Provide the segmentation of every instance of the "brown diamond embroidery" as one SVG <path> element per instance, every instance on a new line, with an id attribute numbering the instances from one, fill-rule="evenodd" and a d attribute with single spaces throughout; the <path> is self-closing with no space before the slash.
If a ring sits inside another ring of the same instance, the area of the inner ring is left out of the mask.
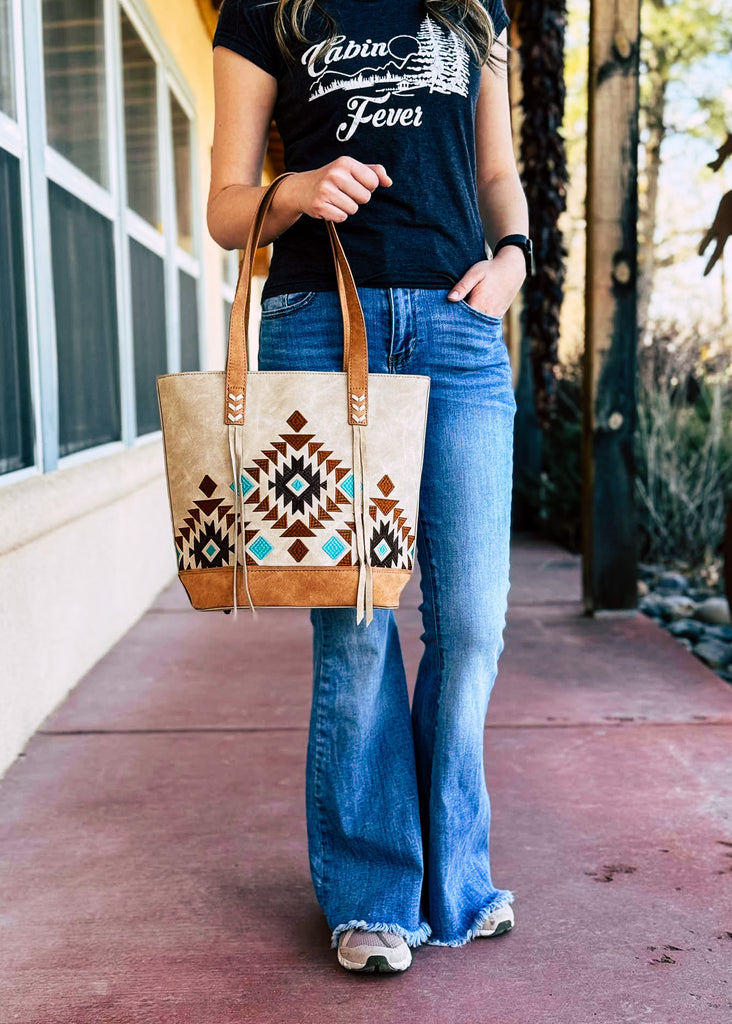
<path id="1" fill-rule="evenodd" d="M 288 550 L 290 554 L 296 562 L 300 563 L 308 552 L 308 549 L 302 541 L 298 539 L 292 544 Z"/>
<path id="2" fill-rule="evenodd" d="M 388 475 L 384 475 L 378 483 L 378 488 L 386 498 L 387 498 L 394 488 L 394 484 L 390 479 Z"/>
<path id="3" fill-rule="evenodd" d="M 209 499 L 215 491 L 217 486 L 216 484 L 209 475 L 205 475 L 199 486 L 199 488 L 205 495 Z"/>
<path id="4" fill-rule="evenodd" d="M 287 420 L 288 425 L 297 433 L 307 424 L 307 421 L 303 415 L 296 409 Z"/>

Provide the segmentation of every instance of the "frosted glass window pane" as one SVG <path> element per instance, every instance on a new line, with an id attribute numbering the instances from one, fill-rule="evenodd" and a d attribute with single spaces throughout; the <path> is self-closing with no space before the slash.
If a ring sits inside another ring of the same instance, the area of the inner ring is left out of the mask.
<path id="1" fill-rule="evenodd" d="M 10 0 L 0 0 L 0 109 L 10 117 L 15 119 L 17 115 L 15 100 L 15 94 L 13 76 L 14 72 L 13 61 L 13 39 Z"/>
<path id="2" fill-rule="evenodd" d="M 179 270 L 180 313 L 181 335 L 181 365 L 183 371 L 196 371 L 200 369 L 198 324 L 198 281 L 186 273 Z"/>
<path id="3" fill-rule="evenodd" d="M 122 38 L 127 184 L 129 207 L 158 229 L 162 231 L 159 190 L 157 92 L 157 70 L 155 62 L 124 12 L 121 10 L 121 34 Z"/>
<path id="4" fill-rule="evenodd" d="M 120 439 L 121 428 L 119 357 L 113 231 L 111 222 L 72 195 L 53 183 L 49 183 L 49 195 L 58 363 L 59 419 L 59 454 L 64 455 Z"/>
<path id="5" fill-rule="evenodd" d="M 44 65 L 48 139 L 50 145 L 98 183 L 108 187 L 107 144 L 107 118 L 105 84 L 104 0 L 42 0 Z"/>
<path id="6" fill-rule="evenodd" d="M 17 159 L 0 148 L 0 474 L 20 469 L 33 464 L 33 424 L 31 400 L 24 261 L 23 231 L 21 209 L 20 165 Z"/>
<path id="7" fill-rule="evenodd" d="M 170 94 L 175 179 L 178 243 L 179 247 L 192 254 L 193 250 L 191 152 L 191 122 L 175 96 Z"/>
<path id="8" fill-rule="evenodd" d="M 135 368 L 135 387 L 138 436 L 161 429 L 156 390 L 156 377 L 167 372 L 167 356 L 164 266 L 162 259 L 135 240 L 130 240 L 130 257 L 132 285 L 133 327 Z"/>

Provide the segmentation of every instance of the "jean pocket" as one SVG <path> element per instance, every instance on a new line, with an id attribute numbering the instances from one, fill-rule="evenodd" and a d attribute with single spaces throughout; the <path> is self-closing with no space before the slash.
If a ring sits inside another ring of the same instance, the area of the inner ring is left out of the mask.
<path id="1" fill-rule="evenodd" d="M 316 295 L 316 291 L 299 291 L 301 292 L 284 293 L 263 299 L 261 306 L 262 319 L 272 319 L 289 315 L 309 305 Z"/>
<path id="2" fill-rule="evenodd" d="M 457 304 L 479 320 L 495 325 L 501 325 L 503 322 L 503 317 L 495 316 L 482 312 L 471 305 L 464 299 L 460 299 Z"/>

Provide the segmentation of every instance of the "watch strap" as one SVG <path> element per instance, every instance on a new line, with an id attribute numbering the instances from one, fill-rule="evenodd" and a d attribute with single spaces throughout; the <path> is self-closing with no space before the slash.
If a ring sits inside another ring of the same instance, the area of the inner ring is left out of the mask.
<path id="1" fill-rule="evenodd" d="M 510 245 L 515 245 L 521 248 L 524 252 L 526 264 L 527 275 L 535 275 L 535 268 L 532 239 L 524 235 L 516 233 L 506 235 L 497 241 L 492 251 L 494 257 L 503 246 Z"/>

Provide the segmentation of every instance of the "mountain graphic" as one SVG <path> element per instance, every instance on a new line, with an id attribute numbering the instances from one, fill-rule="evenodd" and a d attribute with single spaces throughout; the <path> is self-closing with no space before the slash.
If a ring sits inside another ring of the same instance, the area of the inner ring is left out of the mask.
<path id="1" fill-rule="evenodd" d="M 318 79 L 318 86 L 310 93 L 310 100 L 315 99 L 339 89 L 346 90 L 359 88 L 366 84 L 372 84 L 380 82 L 399 82 L 404 76 L 406 67 L 415 55 L 409 55 L 402 61 L 391 61 L 387 64 L 380 67 L 369 67 L 363 68 L 351 74 L 335 71 L 324 71 Z"/>

